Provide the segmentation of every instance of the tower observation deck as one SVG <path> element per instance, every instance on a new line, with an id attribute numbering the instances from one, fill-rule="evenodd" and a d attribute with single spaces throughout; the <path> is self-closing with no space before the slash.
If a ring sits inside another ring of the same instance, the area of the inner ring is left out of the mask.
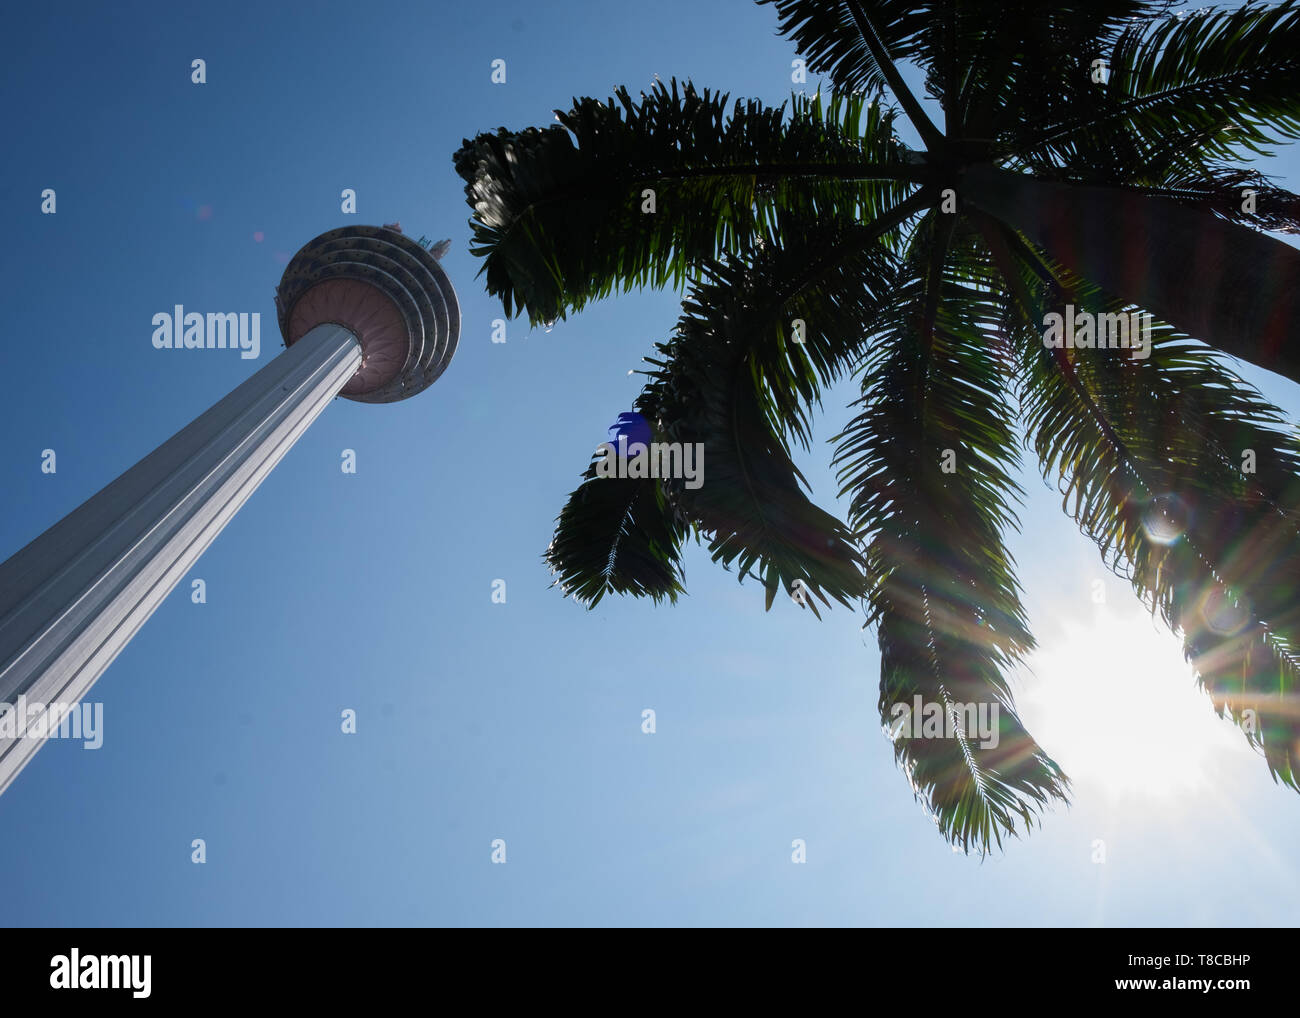
<path id="1" fill-rule="evenodd" d="M 363 347 L 362 365 L 338 394 L 360 402 L 383 403 L 408 398 L 430 386 L 444 371 L 456 347 L 460 326 L 459 309 L 453 289 L 433 254 L 413 240 L 390 228 L 359 226 L 328 231 L 305 245 L 287 265 L 276 295 L 280 331 L 290 347 L 321 323 L 337 323 L 355 334 Z"/>

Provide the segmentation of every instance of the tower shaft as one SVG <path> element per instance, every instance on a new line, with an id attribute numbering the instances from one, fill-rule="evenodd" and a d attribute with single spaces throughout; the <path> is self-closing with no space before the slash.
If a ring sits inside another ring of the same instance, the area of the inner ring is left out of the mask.
<path id="1" fill-rule="evenodd" d="M 348 384 L 362 364 L 362 347 L 354 333 L 336 324 L 319 324 L 170 439 L 0 565 L 0 713 L 11 703 L 16 736 L 0 726 L 0 793 L 5 789 L 44 741 L 25 733 L 37 704 L 69 707 L 80 702 L 92 685 L 327 404 Z M 56 714 L 45 714 L 45 733 L 59 728 Z M 31 716 L 20 716 L 20 696 Z"/>

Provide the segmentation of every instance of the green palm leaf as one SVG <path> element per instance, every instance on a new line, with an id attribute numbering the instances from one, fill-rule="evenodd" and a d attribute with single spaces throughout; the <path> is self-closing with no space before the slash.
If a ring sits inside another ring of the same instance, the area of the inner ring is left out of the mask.
<path id="1" fill-rule="evenodd" d="M 683 542 L 690 528 L 672 507 L 658 478 L 596 477 L 597 455 L 585 474 L 583 483 L 572 493 L 557 520 L 556 531 L 545 557 L 562 591 L 592 609 L 607 593 L 643 596 L 674 602 L 685 589 L 681 558 Z"/>
<path id="2" fill-rule="evenodd" d="M 1295 84 L 1300 72 L 1300 5 L 1290 1 L 1271 7 L 1248 5 L 1232 10 L 1204 9 L 1132 21 L 1107 53 L 1110 74 L 1105 86 L 1084 91 L 1054 126 L 1046 117 L 1022 130 L 1018 150 L 1030 166 L 1048 158 L 1058 166 L 1075 167 L 1092 163 L 1098 153 L 1114 152 L 1121 145 L 1129 167 L 1177 161 L 1194 167 L 1217 159 L 1240 158 L 1244 152 L 1262 153 L 1271 137 L 1300 138 L 1300 109 Z"/>
<path id="3" fill-rule="evenodd" d="M 778 589 L 792 590 L 797 584 L 827 605 L 828 596 L 846 604 L 863 594 L 861 558 L 846 526 L 804 496 L 806 482 L 792 460 L 785 436 L 793 434 L 808 444 L 806 409 L 861 348 L 867 323 L 889 295 L 889 252 L 881 240 L 893 220 L 846 229 L 831 223 L 801 226 L 783 219 L 785 246 L 764 248 L 747 267 L 735 260 L 712 265 L 692 289 L 672 341 L 659 346 L 660 359 L 637 406 L 673 441 L 703 445 L 704 482 L 696 491 L 674 481 L 668 487 L 682 509 L 709 537 L 712 559 L 761 579 L 769 609 Z M 901 221 L 916 204 L 905 203 L 892 217 Z"/>
<path id="4" fill-rule="evenodd" d="M 850 517 L 866 547 L 869 621 L 877 626 L 881 653 L 880 711 L 888 726 L 898 703 L 974 704 L 997 707 L 999 724 L 997 744 L 985 745 L 973 737 L 931 738 L 901 733 L 894 741 L 895 754 L 945 836 L 961 847 L 984 849 L 1033 821 L 1035 810 L 1067 793 L 1064 776 L 1028 735 L 1015 712 L 1007 675 L 1032 644 L 1002 530 L 1015 524 L 1014 504 L 1021 493 L 1009 474 L 1016 460 L 1014 437 L 1006 422 L 1011 413 L 998 394 L 1002 369 L 983 332 L 999 308 L 976 274 L 966 278 L 947 262 L 949 243 L 969 255 L 971 238 L 965 226 L 930 216 L 917 231 L 910 261 L 913 272 L 883 317 L 863 379 L 862 411 L 839 438 L 836 457 L 844 492 L 853 494 Z M 944 472 L 944 451 L 953 452 L 952 472 Z"/>
<path id="5" fill-rule="evenodd" d="M 671 81 L 634 101 L 624 88 L 606 103 L 584 97 L 547 129 L 483 134 L 465 142 L 454 158 L 472 208 L 473 253 L 482 257 L 488 292 L 501 299 L 508 315 L 525 310 L 534 324 L 556 320 L 610 293 L 642 287 L 680 286 L 704 262 L 750 250 L 757 239 L 773 242 L 774 215 L 780 210 L 812 217 L 839 216 L 872 219 L 902 199 L 916 170 L 892 135 L 892 114 L 858 97 L 835 98 L 824 105 L 819 97 L 793 99 L 790 113 L 755 102 L 737 103 L 728 115 L 728 98 Z M 646 211 L 645 190 L 654 190 L 654 212 Z"/>

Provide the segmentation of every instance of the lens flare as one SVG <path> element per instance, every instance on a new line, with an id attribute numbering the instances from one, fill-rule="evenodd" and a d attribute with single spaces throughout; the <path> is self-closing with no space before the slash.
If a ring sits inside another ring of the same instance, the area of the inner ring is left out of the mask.
<path id="1" fill-rule="evenodd" d="M 1242 631 L 1250 619 L 1250 602 L 1243 596 L 1235 597 L 1222 588 L 1213 588 L 1201 599 L 1200 612 L 1207 625 L 1214 633 L 1224 636 L 1232 636 Z"/>
<path id="2" fill-rule="evenodd" d="M 1142 520 L 1143 530 L 1148 540 L 1161 545 L 1171 545 L 1185 533 L 1188 523 L 1189 511 L 1182 499 L 1172 494 L 1162 494 L 1154 497 L 1143 511 Z"/>

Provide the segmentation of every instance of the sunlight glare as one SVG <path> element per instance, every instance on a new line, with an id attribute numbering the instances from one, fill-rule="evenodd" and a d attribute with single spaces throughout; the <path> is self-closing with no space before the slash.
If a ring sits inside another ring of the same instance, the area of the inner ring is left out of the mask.
<path id="1" fill-rule="evenodd" d="M 1122 616 L 1103 605 L 1094 607 L 1093 625 L 1065 622 L 1063 634 L 1042 640 L 1038 651 L 1029 658 L 1018 703 L 1023 705 L 1022 719 L 1047 753 L 1064 769 L 1078 791 L 1101 790 L 1109 798 L 1191 798 L 1205 789 L 1226 766 L 1253 755 L 1241 733 L 1229 722 L 1216 716 L 1208 696 L 1196 687 L 1194 673 L 1182 656 L 1180 641 L 1138 606 Z"/>

